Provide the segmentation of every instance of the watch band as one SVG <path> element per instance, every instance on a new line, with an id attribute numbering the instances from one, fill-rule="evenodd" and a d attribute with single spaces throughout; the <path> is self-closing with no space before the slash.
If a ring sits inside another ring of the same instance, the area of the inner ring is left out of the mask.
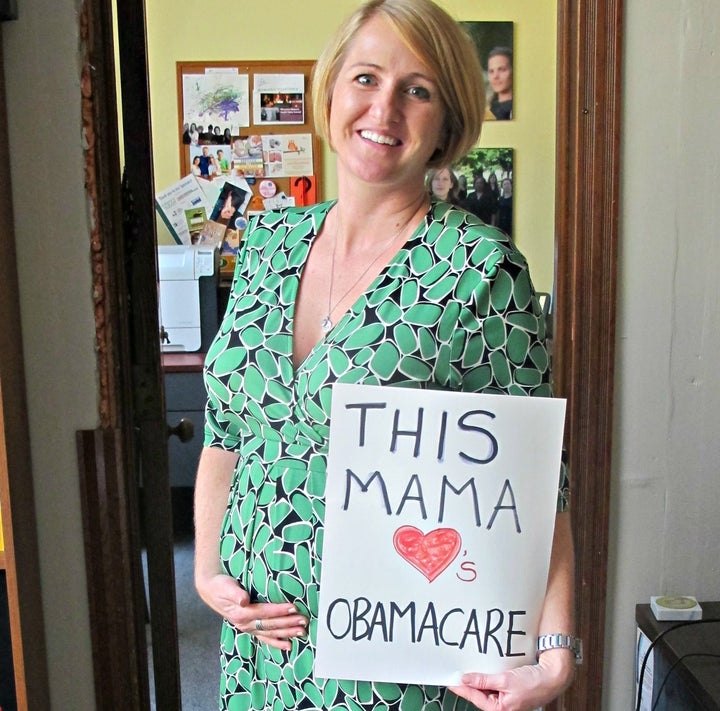
<path id="1" fill-rule="evenodd" d="M 583 655 L 582 640 L 575 636 L 558 633 L 553 634 L 544 634 L 539 636 L 537 642 L 537 653 L 538 657 L 542 652 L 552 649 L 563 648 L 570 649 L 574 655 L 576 664 L 581 664 L 583 660 Z"/>

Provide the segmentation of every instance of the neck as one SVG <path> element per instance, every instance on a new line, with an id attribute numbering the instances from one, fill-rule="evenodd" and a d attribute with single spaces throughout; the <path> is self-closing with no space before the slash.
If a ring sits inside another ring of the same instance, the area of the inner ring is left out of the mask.
<path id="1" fill-rule="evenodd" d="M 335 209 L 335 233 L 339 222 L 341 229 L 337 235 L 339 251 L 347 252 L 364 249 L 377 244 L 384 236 L 394 232 L 410 224 L 427 210 L 430 200 L 422 183 L 414 190 L 407 189 L 394 191 L 372 186 L 361 185 L 356 188 L 339 184 L 338 199 Z"/>

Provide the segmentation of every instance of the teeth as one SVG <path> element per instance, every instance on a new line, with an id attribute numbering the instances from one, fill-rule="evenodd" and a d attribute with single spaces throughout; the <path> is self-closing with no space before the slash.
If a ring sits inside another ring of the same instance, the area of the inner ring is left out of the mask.
<path id="1" fill-rule="evenodd" d="M 391 137 L 383 135 L 371 131 L 363 130 L 360 135 L 364 138 L 372 141 L 376 143 L 392 146 L 398 145 L 399 141 Z"/>

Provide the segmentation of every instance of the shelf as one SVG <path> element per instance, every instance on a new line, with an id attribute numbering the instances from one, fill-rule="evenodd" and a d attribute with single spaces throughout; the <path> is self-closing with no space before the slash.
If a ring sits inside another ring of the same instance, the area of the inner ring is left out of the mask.
<path id="1" fill-rule="evenodd" d="M 190 353 L 184 352 L 166 352 L 161 354 L 162 368 L 165 373 L 174 372 L 202 372 L 206 354 L 201 352 L 194 352 Z"/>
<path id="2" fill-rule="evenodd" d="M 636 605 L 636 621 L 641 631 L 651 640 L 677 626 L 677 630 L 663 637 L 656 647 L 654 677 L 661 679 L 668 677 L 668 682 L 659 701 L 657 709 L 671 711 L 679 709 L 683 711 L 712 711 L 720 709 L 720 664 L 717 658 L 720 654 L 720 636 L 717 629 L 720 624 L 720 601 L 700 601 L 704 619 L 687 626 L 677 622 L 660 622 L 655 619 L 649 604 Z"/>

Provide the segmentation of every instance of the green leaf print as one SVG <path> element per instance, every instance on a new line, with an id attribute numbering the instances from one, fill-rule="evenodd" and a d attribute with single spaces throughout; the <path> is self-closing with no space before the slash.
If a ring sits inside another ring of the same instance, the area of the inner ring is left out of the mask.
<path id="1" fill-rule="evenodd" d="M 428 326 L 436 324 L 442 315 L 442 307 L 437 305 L 424 303 L 419 303 L 407 310 L 405 319 L 407 323 L 418 325 L 424 325 Z"/>
<path id="2" fill-rule="evenodd" d="M 399 699 L 401 695 L 401 690 L 399 685 L 394 683 L 381 682 L 375 684 L 375 689 L 379 696 L 386 702 L 391 703 Z"/>
<path id="3" fill-rule="evenodd" d="M 490 361 L 495 379 L 498 383 L 500 387 L 506 387 L 510 385 L 511 381 L 511 373 L 504 353 L 497 351 L 490 355 Z"/>
<path id="4" fill-rule="evenodd" d="M 422 277 L 419 282 L 421 286 L 428 289 L 427 298 L 433 301 L 437 300 L 437 297 L 430 295 L 430 291 L 433 287 L 437 288 L 440 282 L 447 273 L 449 269 L 449 264 L 442 262 L 435 265 L 424 275 Z M 456 276 L 454 275 L 449 278 L 453 285 L 456 281 Z"/>
<path id="5" fill-rule="evenodd" d="M 483 334 L 488 347 L 492 349 L 496 349 L 500 348 L 505 344 L 506 338 L 506 327 L 505 320 L 500 316 L 493 316 L 485 319 L 483 325 Z"/>
<path id="6" fill-rule="evenodd" d="M 335 698 L 337 694 L 338 686 L 338 681 L 333 679 L 329 679 L 325 681 L 323 689 L 323 701 L 325 707 L 330 707 Z"/>
<path id="7" fill-rule="evenodd" d="M 282 590 L 286 593 L 288 599 L 291 600 L 302 597 L 305 589 L 301 582 L 296 578 L 286 573 L 281 573 L 277 575 L 278 580 L 278 584 Z"/>
<path id="8" fill-rule="evenodd" d="M 518 365 L 524 363 L 526 355 L 530 347 L 530 338 L 528 333 L 517 328 L 513 328 L 510 332 L 507 341 L 507 354 L 509 359 L 514 363 Z"/>
<path id="9" fill-rule="evenodd" d="M 400 711 L 417 711 L 422 708 L 424 702 L 422 690 L 418 687 L 414 686 L 408 686 L 400 703 Z"/>
<path id="10" fill-rule="evenodd" d="M 433 265 L 435 261 L 431 252 L 427 247 L 419 246 L 412 250 L 410 257 L 410 263 L 413 273 L 417 275 L 421 275 L 427 272 Z"/>
<path id="11" fill-rule="evenodd" d="M 530 333 L 534 334 L 538 332 L 538 318 L 533 314 L 525 312 L 514 312 L 507 315 L 507 321 L 512 325 L 522 329 Z"/>
<path id="12" fill-rule="evenodd" d="M 298 522 L 287 525 L 283 529 L 283 536 L 286 541 L 295 543 L 308 540 L 312 537 L 313 529 L 311 525 L 305 522 Z"/>
<path id="13" fill-rule="evenodd" d="M 371 361 L 370 366 L 374 373 L 383 378 L 389 378 L 395 368 L 400 354 L 396 346 L 390 341 L 386 341 L 380 345 Z"/>
<path id="14" fill-rule="evenodd" d="M 493 309 L 498 312 L 504 312 L 508 307 L 512 299 L 514 286 L 512 278 L 506 271 L 500 271 L 494 279 L 491 291 L 491 304 Z"/>

